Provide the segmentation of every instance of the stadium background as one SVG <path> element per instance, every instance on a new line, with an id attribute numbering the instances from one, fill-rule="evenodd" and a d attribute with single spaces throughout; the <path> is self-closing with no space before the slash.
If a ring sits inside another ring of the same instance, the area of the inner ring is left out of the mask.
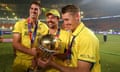
<path id="1" fill-rule="evenodd" d="M 120 0 L 42 0 L 40 1 L 42 4 L 42 14 L 39 19 L 44 22 L 45 22 L 45 17 L 44 15 L 46 11 L 52 8 L 58 9 L 60 12 L 60 8 L 65 5 L 68 4 L 74 4 L 80 7 L 81 9 L 81 15 L 82 20 L 85 24 L 87 26 L 96 33 L 96 34 L 100 41 L 100 51 L 102 68 L 102 72 L 120 72 L 119 66 L 120 66 L 120 28 Z M 27 18 L 28 16 L 28 11 L 30 2 L 34 0 L 0 0 L 0 30 L 2 30 L 4 34 L 3 35 L 4 38 L 11 38 L 12 36 L 12 29 L 16 21 L 21 20 L 19 19 Z M 13 51 L 11 43 L 0 43 L 0 72 L 11 72 L 12 62 L 14 57 L 13 55 Z M 103 40 L 103 32 L 106 31 L 108 32 L 108 41 L 105 43 Z M 59 23 L 62 24 L 62 21 Z"/>

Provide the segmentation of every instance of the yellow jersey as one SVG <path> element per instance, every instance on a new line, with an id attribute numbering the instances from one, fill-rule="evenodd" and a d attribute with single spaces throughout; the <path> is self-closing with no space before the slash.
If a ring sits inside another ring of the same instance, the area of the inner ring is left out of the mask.
<path id="1" fill-rule="evenodd" d="M 59 37 L 60 41 L 60 46 L 59 53 L 62 54 L 64 53 L 65 49 L 67 49 L 69 40 L 70 33 L 62 29 L 60 29 Z M 60 71 L 55 69 L 51 67 L 52 68 L 49 67 L 47 68 L 46 68 L 45 72 L 60 72 Z M 60 64 L 64 65 L 64 61 L 63 61 L 59 59 L 56 58 L 54 59 L 56 63 L 57 62 L 59 64 Z"/>
<path id="2" fill-rule="evenodd" d="M 27 19 L 24 19 L 21 21 L 16 22 L 15 27 L 14 25 L 13 33 L 20 33 L 21 35 L 21 44 L 29 48 L 31 48 L 31 42 L 29 34 L 29 33 L 28 29 L 29 31 L 28 27 L 28 23 Z M 47 25 L 39 21 L 38 21 L 36 35 L 35 40 L 33 44 L 33 46 L 35 46 L 36 47 L 38 43 L 37 42 L 38 36 L 47 34 L 48 33 L 48 29 Z M 17 50 L 16 55 L 24 59 L 30 59 L 33 57 L 29 55 L 18 51 Z M 33 34 L 34 29 L 33 26 L 31 29 L 31 30 Z"/>
<path id="3" fill-rule="evenodd" d="M 100 63 L 99 48 L 99 41 L 92 31 L 86 27 L 85 27 L 83 23 L 81 22 L 74 32 L 72 34 L 71 41 L 74 35 L 75 36 L 72 47 L 71 52 L 72 50 L 71 57 L 71 62 L 70 66 L 75 67 L 76 67 L 79 60 L 92 63 L 93 65 L 92 69 L 91 67 L 91 72 L 101 72 Z"/>

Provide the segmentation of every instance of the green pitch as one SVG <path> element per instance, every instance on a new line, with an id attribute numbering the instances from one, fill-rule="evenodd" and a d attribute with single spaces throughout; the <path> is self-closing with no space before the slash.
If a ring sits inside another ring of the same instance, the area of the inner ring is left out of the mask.
<path id="1" fill-rule="evenodd" d="M 103 39 L 103 35 L 97 35 L 98 39 L 99 37 L 100 43 L 100 50 L 101 60 L 102 68 L 102 72 L 120 72 L 120 61 L 119 63 L 120 59 L 120 35 L 108 35 L 108 39 L 107 42 L 104 42 Z"/>
<path id="2" fill-rule="evenodd" d="M 108 39 L 107 42 L 104 42 L 103 39 L 103 35 L 97 35 L 98 39 L 99 37 L 100 43 L 100 49 L 101 63 L 102 72 L 120 72 L 120 61 L 119 63 L 120 59 L 120 35 L 108 35 Z M 14 56 L 13 55 L 13 51 L 11 43 L 0 43 L 0 72 L 12 72 L 11 67 L 12 69 L 12 64 Z M 5 36 L 8 37 L 10 36 Z"/>

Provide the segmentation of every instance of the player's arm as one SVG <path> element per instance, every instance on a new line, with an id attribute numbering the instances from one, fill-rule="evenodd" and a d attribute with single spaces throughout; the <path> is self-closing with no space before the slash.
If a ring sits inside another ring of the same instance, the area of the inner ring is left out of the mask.
<path id="1" fill-rule="evenodd" d="M 49 61 L 47 60 L 46 62 L 41 60 L 40 58 L 38 61 L 38 65 L 42 67 L 44 67 L 48 66 L 48 65 L 53 67 L 61 71 L 62 72 L 90 72 L 92 64 L 92 63 L 86 61 L 82 61 L 78 60 L 77 65 L 77 67 L 71 67 L 65 66 L 58 64 L 53 61 Z"/>
<path id="2" fill-rule="evenodd" d="M 22 45 L 21 42 L 21 37 L 20 33 L 15 33 L 14 31 L 13 36 L 13 48 L 16 48 L 14 49 L 24 53 L 35 56 L 36 55 L 36 51 L 35 48 L 28 48 Z"/>
<path id="3" fill-rule="evenodd" d="M 59 59 L 63 60 L 67 59 L 67 52 L 62 54 L 60 53 L 52 55 Z"/>
<path id="4" fill-rule="evenodd" d="M 92 64 L 88 62 L 82 61 L 78 61 L 77 66 L 78 67 L 68 67 L 56 64 L 55 62 L 51 62 L 51 64 L 54 68 L 58 69 L 62 72 L 90 72 L 90 69 Z"/>
<path id="5" fill-rule="evenodd" d="M 16 50 L 17 49 L 13 48 L 13 54 L 15 58 L 16 56 Z"/>

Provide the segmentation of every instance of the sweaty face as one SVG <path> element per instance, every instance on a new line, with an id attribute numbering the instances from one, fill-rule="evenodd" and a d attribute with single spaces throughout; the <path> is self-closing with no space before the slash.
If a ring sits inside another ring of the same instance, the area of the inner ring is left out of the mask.
<path id="1" fill-rule="evenodd" d="M 39 17 L 40 13 L 41 13 L 40 8 L 38 5 L 34 4 L 32 4 L 29 10 L 30 16 L 32 19 L 37 19 Z"/>
<path id="2" fill-rule="evenodd" d="M 59 19 L 55 16 L 51 14 L 49 14 L 49 16 L 48 14 L 46 18 L 47 22 L 47 25 L 51 28 L 55 28 L 59 25 L 58 24 Z"/>

